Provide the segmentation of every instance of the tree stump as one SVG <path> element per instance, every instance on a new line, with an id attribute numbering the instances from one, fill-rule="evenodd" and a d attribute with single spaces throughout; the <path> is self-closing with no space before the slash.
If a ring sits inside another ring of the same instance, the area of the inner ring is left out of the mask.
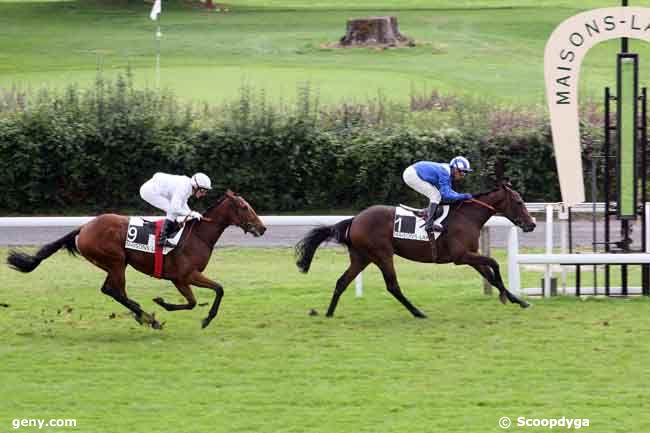
<path id="1" fill-rule="evenodd" d="M 339 45 L 344 47 L 351 46 L 384 45 L 389 46 L 407 45 L 412 46 L 416 45 L 412 39 L 401 34 L 398 29 L 397 18 L 393 16 L 385 16 L 381 17 L 372 17 L 355 19 L 351 19 L 347 21 L 346 35 L 340 39 Z"/>

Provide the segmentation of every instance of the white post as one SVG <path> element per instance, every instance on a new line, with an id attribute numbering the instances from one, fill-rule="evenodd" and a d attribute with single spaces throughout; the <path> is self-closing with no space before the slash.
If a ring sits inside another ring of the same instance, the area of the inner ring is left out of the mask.
<path id="1" fill-rule="evenodd" d="M 517 294 L 521 292 L 518 258 L 519 253 L 518 248 L 518 228 L 514 225 L 510 230 L 508 236 L 507 245 L 508 256 L 507 254 L 508 268 L 509 289 Z"/>
<path id="2" fill-rule="evenodd" d="M 156 90 L 160 90 L 160 51 L 161 39 L 162 35 L 160 27 L 160 17 L 158 14 L 158 21 L 157 19 L 158 24 L 155 36 L 156 36 L 156 71 L 155 69 L 156 79 L 155 83 L 156 87 Z"/>
<path id="3" fill-rule="evenodd" d="M 558 217 L 560 221 L 560 252 L 564 254 L 568 253 L 568 210 L 564 204 L 562 203 L 558 212 Z M 561 274 L 562 294 L 566 296 L 567 278 L 567 273 L 566 266 L 562 265 L 561 268 Z"/>
<path id="4" fill-rule="evenodd" d="M 546 241 L 546 254 L 552 254 L 553 246 L 553 205 L 546 205 L 546 220 L 545 227 L 546 231 L 545 235 Z M 545 267 L 544 280 L 544 284 L 543 293 L 544 297 L 551 297 L 551 265 L 547 264 Z"/>
<path id="5" fill-rule="evenodd" d="M 363 274 L 359 273 L 355 279 L 355 296 L 358 298 L 362 297 L 363 293 Z"/>

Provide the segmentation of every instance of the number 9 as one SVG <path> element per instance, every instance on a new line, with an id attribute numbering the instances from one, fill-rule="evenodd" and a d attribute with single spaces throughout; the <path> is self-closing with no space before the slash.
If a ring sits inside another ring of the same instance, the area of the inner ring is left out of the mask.
<path id="1" fill-rule="evenodd" d="M 135 239 L 137 235 L 137 228 L 132 226 L 128 228 L 127 235 L 127 239 L 129 242 L 133 242 Z"/>

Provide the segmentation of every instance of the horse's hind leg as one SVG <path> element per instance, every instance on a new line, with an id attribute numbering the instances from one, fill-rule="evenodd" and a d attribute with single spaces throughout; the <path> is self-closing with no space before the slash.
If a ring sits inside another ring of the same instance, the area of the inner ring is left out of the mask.
<path id="1" fill-rule="evenodd" d="M 110 296 L 130 310 L 135 314 L 135 319 L 139 324 L 146 323 L 155 329 L 162 329 L 162 325 L 156 321 L 154 317 L 143 311 L 138 303 L 128 298 L 125 288 L 125 267 L 121 267 L 118 269 L 114 269 L 108 272 L 108 275 L 101 290 L 106 295 Z"/>
<path id="2" fill-rule="evenodd" d="M 386 285 L 388 291 L 406 308 L 417 318 L 424 318 L 428 317 L 417 308 L 405 297 L 400 288 L 397 279 L 392 256 L 387 258 L 383 258 L 375 262 L 382 272 Z"/>
<path id="3" fill-rule="evenodd" d="M 329 307 L 327 313 L 327 317 L 332 317 L 334 313 L 340 297 L 343 292 L 345 291 L 348 286 L 369 263 L 368 257 L 363 256 L 358 252 L 350 248 L 349 254 L 350 256 L 350 264 L 348 268 L 337 281 Z"/>

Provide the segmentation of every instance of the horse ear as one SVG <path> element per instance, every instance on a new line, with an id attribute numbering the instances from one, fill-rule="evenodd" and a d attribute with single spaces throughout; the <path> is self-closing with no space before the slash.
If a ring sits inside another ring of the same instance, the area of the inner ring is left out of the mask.
<path id="1" fill-rule="evenodd" d="M 240 195 L 239 197 L 236 193 L 229 189 L 227 189 L 225 193 L 225 196 L 229 197 L 231 199 L 241 208 L 245 208 L 247 207 L 246 203 L 241 200 Z"/>

